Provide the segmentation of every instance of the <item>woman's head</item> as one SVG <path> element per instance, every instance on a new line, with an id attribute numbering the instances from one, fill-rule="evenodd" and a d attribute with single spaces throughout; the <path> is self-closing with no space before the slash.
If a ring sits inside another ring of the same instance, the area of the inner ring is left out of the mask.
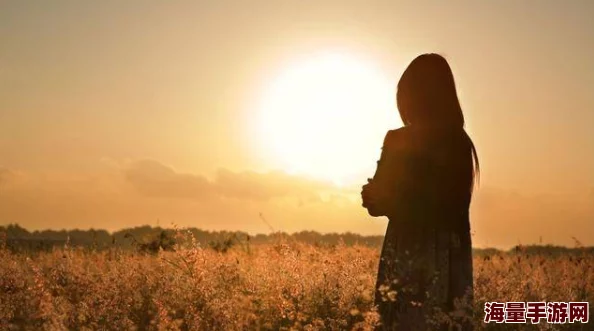
<path id="1" fill-rule="evenodd" d="M 423 54 L 414 59 L 404 72 L 398 84 L 397 97 L 397 105 L 402 120 L 405 125 L 426 126 L 464 127 L 464 119 L 458 98 L 451 68 L 445 58 L 437 54 Z"/>
<path id="2" fill-rule="evenodd" d="M 454 132 L 464 129 L 465 121 L 458 98 L 452 71 L 445 58 L 437 54 L 423 54 L 414 59 L 404 72 L 398 84 L 397 99 L 397 104 L 403 124 L 407 126 L 412 126 L 418 128 L 430 128 L 430 130 L 422 130 L 418 132 Z M 474 185 L 475 176 L 479 175 L 480 169 L 477 153 L 474 144 L 468 135 L 464 133 L 470 148 L 470 155 L 472 164 L 471 173 L 471 192 Z M 439 129 L 446 129 L 445 131 Z M 455 129 L 454 131 L 448 129 Z"/>

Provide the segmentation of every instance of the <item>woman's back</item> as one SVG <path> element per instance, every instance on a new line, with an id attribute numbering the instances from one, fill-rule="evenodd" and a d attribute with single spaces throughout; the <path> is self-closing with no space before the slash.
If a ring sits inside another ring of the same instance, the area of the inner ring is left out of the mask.
<path id="1" fill-rule="evenodd" d="M 389 219 L 379 268 L 376 298 L 385 323 L 389 325 L 398 322 L 402 330 L 414 329 L 428 320 L 427 308 L 438 306 L 444 311 L 454 310 L 454 299 L 466 296 L 471 301 L 472 281 L 472 262 L 468 212 L 473 179 L 473 164 L 470 140 L 463 130 L 435 130 L 427 131 L 406 127 L 387 133 L 382 154 L 373 183 L 384 187 L 391 192 L 384 208 Z M 398 304 L 384 302 L 380 288 L 387 283 L 399 294 Z M 426 308 L 411 306 L 409 302 L 422 302 Z M 425 291 L 431 293 L 430 299 L 424 296 Z M 406 318 L 397 317 L 405 311 Z M 393 284 L 395 278 L 399 283 Z"/>
<path id="2" fill-rule="evenodd" d="M 392 192 L 389 210 L 387 217 L 400 223 L 422 222 L 428 226 L 451 229 L 468 229 L 468 211 L 473 183 L 473 163 L 471 141 L 463 129 L 416 128 L 411 126 L 390 131 L 386 136 L 382 154 L 374 181 Z"/>
<path id="3" fill-rule="evenodd" d="M 396 98 L 399 113 L 405 128 L 389 131 L 385 139 L 382 153 L 374 179 L 364 186 L 362 192 L 363 204 L 372 216 L 387 216 L 389 220 L 381 256 L 376 287 L 376 299 L 384 329 L 393 330 L 435 330 L 444 326 L 429 325 L 427 315 L 433 312 L 435 307 L 447 312 L 455 310 L 454 299 L 469 295 L 466 299 L 472 300 L 472 263 L 469 218 L 469 209 L 475 173 L 479 172 L 478 158 L 473 143 L 464 130 L 465 120 L 457 94 L 453 73 L 445 58 L 437 54 L 422 54 L 413 60 L 403 73 L 398 83 Z M 385 293 L 396 293 L 396 300 L 386 300 Z M 466 322 L 462 322 L 465 330 L 472 327 Z"/>

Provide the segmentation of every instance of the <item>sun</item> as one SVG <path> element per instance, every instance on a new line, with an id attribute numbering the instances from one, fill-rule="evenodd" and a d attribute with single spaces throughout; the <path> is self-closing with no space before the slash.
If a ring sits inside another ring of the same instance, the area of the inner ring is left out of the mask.
<path id="1" fill-rule="evenodd" d="M 364 180 L 374 169 L 379 155 L 383 137 L 388 129 L 400 126 L 395 106 L 395 84 L 383 73 L 369 63 L 348 55 L 332 53 L 321 53 L 296 62 L 288 66 L 273 79 L 263 93 L 258 110 L 257 128 L 260 147 L 265 151 L 268 158 L 288 172 L 332 181 L 337 184 L 347 184 L 351 182 Z"/>

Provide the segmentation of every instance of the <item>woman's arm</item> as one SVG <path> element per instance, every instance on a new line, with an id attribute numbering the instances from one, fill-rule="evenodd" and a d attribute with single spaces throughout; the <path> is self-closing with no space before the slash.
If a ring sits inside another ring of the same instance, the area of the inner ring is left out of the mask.
<path id="1" fill-rule="evenodd" d="M 362 194 L 363 202 L 363 206 L 368 209 L 369 214 L 374 217 L 381 216 L 389 216 L 396 204 L 398 190 L 397 189 L 406 179 L 406 154 L 405 141 L 403 135 L 403 129 L 389 131 L 385 136 L 380 159 L 377 164 L 377 168 L 373 178 L 363 188 Z"/>

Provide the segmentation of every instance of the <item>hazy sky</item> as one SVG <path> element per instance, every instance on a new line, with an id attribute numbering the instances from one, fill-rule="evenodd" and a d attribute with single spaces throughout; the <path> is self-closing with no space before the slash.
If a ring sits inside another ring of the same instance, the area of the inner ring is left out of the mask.
<path id="1" fill-rule="evenodd" d="M 256 137 L 260 127 L 254 124 L 265 92 L 280 72 L 322 51 L 350 56 L 382 73 L 394 87 L 403 68 L 420 52 L 437 52 L 446 56 L 453 68 L 469 131 L 478 149 L 482 169 L 481 184 L 471 209 L 475 246 L 502 246 L 539 241 L 573 245 L 572 235 L 585 244 L 594 245 L 594 22 L 594 1 L 449 1 L 447 8 L 442 1 L 105 1 L 0 1 L 0 224 L 15 222 L 29 228 L 106 228 L 111 230 L 145 223 L 167 225 L 173 223 L 211 229 L 238 229 L 261 233 L 269 230 L 258 216 L 261 211 L 272 225 L 282 230 L 356 231 L 366 233 L 383 233 L 386 219 L 370 219 L 357 201 L 358 187 L 371 173 L 362 172 L 340 188 L 328 180 L 287 173 L 283 163 L 271 157 Z M 365 129 L 362 125 L 361 131 L 377 143 L 378 154 L 383 132 Z M 400 126 L 396 108 L 388 110 L 393 122 L 385 123 L 389 128 Z"/>

